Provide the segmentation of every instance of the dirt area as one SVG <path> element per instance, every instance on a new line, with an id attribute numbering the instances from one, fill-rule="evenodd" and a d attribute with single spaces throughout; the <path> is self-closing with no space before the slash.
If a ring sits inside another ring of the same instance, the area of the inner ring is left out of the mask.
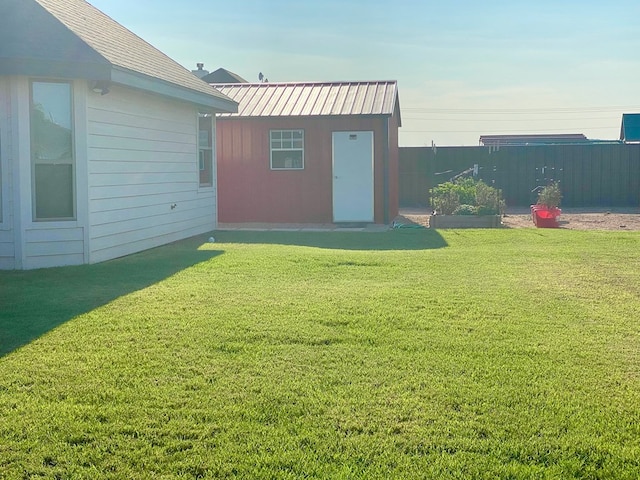
<path id="1" fill-rule="evenodd" d="M 640 207 L 636 208 L 613 208 L 609 209 L 593 208 L 562 208 L 562 215 L 558 218 L 560 227 L 564 229 L 585 230 L 593 230 L 640 231 Z M 502 220 L 505 228 L 535 228 L 528 208 L 514 208 L 508 209 Z M 413 224 L 428 226 L 429 215 L 427 211 L 415 209 L 402 209 L 400 215 L 396 221 L 400 223 Z"/>

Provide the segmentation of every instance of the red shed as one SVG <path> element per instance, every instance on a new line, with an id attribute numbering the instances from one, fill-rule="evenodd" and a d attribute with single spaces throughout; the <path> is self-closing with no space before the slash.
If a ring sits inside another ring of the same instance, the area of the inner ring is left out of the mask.
<path id="1" fill-rule="evenodd" d="M 396 81 L 371 81 L 367 82 L 334 82 L 213 84 L 218 90 L 238 103 L 238 114 L 219 114 L 216 124 L 217 135 L 218 220 L 225 223 L 264 222 L 271 223 L 328 223 L 351 222 L 388 224 L 398 214 L 398 129 L 401 123 L 397 85 Z"/>

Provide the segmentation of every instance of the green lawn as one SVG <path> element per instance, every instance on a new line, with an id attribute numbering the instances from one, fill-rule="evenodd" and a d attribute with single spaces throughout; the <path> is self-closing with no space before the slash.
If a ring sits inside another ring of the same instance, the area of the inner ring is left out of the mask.
<path id="1" fill-rule="evenodd" d="M 24 272 L 0 272 L 0 478 L 127 478 L 345 478 L 536 478 L 640 479 L 640 233 L 528 229 L 506 230 L 398 230 L 382 233 L 219 232 L 213 245 L 201 237 L 99 265 Z"/>

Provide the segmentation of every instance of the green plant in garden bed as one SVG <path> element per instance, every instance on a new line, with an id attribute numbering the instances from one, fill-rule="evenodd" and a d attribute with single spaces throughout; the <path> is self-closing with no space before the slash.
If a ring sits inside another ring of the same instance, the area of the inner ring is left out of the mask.
<path id="1" fill-rule="evenodd" d="M 559 207 L 561 202 L 562 196 L 561 190 L 559 182 L 554 182 L 541 189 L 538 195 L 537 204 L 546 206 L 548 208 L 555 208 Z"/>
<path id="2" fill-rule="evenodd" d="M 464 178 L 438 185 L 430 190 L 431 202 L 432 207 L 435 212 L 440 215 L 500 215 L 504 213 L 505 207 L 505 203 L 502 197 L 501 190 L 486 184 L 481 180 L 476 181 L 472 178 Z"/>

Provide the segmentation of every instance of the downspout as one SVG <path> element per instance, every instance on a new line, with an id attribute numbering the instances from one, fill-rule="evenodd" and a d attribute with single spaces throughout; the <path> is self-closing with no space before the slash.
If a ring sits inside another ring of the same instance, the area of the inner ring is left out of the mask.
<path id="1" fill-rule="evenodd" d="M 386 226 L 390 222 L 389 215 L 389 143 L 390 145 L 389 136 L 389 117 L 385 116 L 383 120 L 383 214 L 384 212 L 383 222 Z"/>

